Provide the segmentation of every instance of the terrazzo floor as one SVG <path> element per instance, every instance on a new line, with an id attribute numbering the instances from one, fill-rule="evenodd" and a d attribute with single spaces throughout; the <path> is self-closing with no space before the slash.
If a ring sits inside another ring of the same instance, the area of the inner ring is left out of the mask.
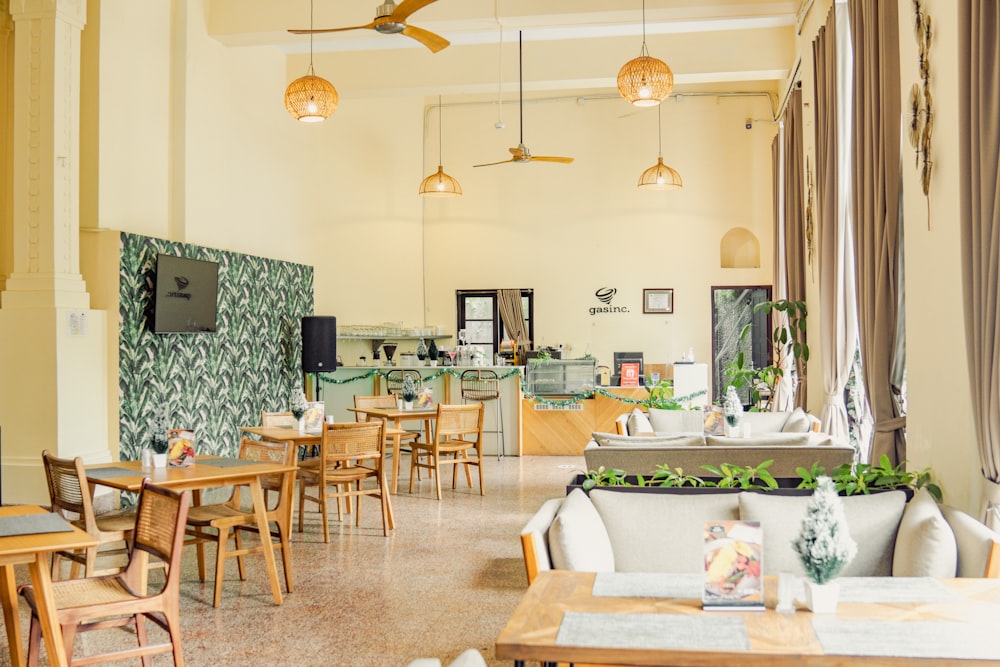
<path id="1" fill-rule="evenodd" d="M 469 646 L 479 649 L 490 665 L 509 664 L 495 659 L 493 644 L 527 587 L 518 534 L 545 499 L 565 495 L 565 484 L 585 466 L 582 457 L 507 457 L 498 462 L 495 456 L 485 459 L 486 496 L 465 486 L 461 476 L 457 490 L 450 489 L 450 472 L 446 472 L 442 501 L 436 501 L 433 484 L 425 478 L 409 495 L 407 472 L 401 472 L 398 494 L 392 497 L 396 526 L 387 538 L 382 535 L 377 499 L 363 498 L 361 527 L 354 527 L 352 515 L 339 524 L 332 502 L 331 543 L 323 544 L 319 513 L 307 512 L 304 533 L 292 532 L 294 590 L 279 607 L 273 604 L 260 555 L 247 558 L 248 581 L 240 582 L 234 560 L 227 562 L 221 607 L 212 607 L 213 581 L 198 581 L 193 547 L 184 552 L 181 591 L 182 637 L 186 664 L 192 667 L 223 665 L 276 665 L 370 667 L 403 667 L 417 657 L 439 657 L 445 665 Z M 134 646 L 134 635 L 118 629 L 87 633 L 76 637 L 76 654 L 87 654 L 106 646 Z M 0 666 L 11 665 L 5 634 L 0 639 Z M 172 665 L 170 656 L 155 656 L 153 665 Z M 28 617 L 22 602 L 21 617 L 26 640 Z M 18 568 L 18 582 L 27 581 L 27 569 Z M 401 469 L 408 472 L 408 459 L 404 453 Z M 112 664 L 138 664 L 137 660 Z M 215 562 L 209 546 L 209 563 Z M 151 625 L 151 636 L 160 631 Z M 41 664 L 47 664 L 43 648 Z"/>

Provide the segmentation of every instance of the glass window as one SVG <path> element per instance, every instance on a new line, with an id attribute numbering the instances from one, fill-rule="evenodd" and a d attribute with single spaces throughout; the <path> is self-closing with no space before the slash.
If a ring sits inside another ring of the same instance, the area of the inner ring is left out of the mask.
<path id="1" fill-rule="evenodd" d="M 504 351 L 510 351 L 510 336 L 503 324 L 499 311 L 497 290 L 457 290 L 457 331 L 465 331 L 465 342 L 481 350 L 493 361 L 494 355 L 501 350 L 501 343 L 505 343 Z M 525 317 L 525 324 L 530 339 L 534 338 L 533 325 L 533 291 L 529 289 L 522 289 L 522 307 Z"/>

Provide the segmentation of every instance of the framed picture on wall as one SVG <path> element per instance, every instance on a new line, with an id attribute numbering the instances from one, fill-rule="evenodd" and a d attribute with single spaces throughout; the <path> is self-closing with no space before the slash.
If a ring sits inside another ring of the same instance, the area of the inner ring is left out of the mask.
<path id="1" fill-rule="evenodd" d="M 647 288 L 643 290 L 643 312 L 649 314 L 668 314 L 673 313 L 673 289 L 657 288 Z"/>

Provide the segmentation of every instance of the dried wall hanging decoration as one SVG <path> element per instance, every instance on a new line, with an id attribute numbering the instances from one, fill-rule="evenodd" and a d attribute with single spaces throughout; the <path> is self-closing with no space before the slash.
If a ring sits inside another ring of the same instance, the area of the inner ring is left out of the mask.
<path id="1" fill-rule="evenodd" d="M 807 197 L 805 215 L 805 235 L 807 250 L 807 260 L 812 270 L 812 277 L 815 282 L 814 249 L 814 188 L 811 167 L 811 163 L 807 158 L 806 162 L 807 182 Z"/>
<path id="2" fill-rule="evenodd" d="M 908 138 L 915 151 L 915 166 L 920 169 L 921 187 L 927 201 L 928 219 L 928 231 L 931 227 L 929 194 L 933 163 L 930 158 L 933 129 L 933 113 L 932 94 L 930 88 L 930 49 L 932 41 L 932 18 L 924 11 L 921 0 L 913 0 L 914 12 L 914 27 L 918 45 L 920 83 L 913 84 L 909 98 L 909 107 L 910 119 L 908 127 Z"/>

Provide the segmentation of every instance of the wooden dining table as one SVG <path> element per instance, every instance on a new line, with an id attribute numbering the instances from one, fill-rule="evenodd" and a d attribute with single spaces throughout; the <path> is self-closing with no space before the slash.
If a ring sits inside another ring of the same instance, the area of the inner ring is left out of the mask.
<path id="1" fill-rule="evenodd" d="M 88 483 L 93 486 L 102 485 L 123 491 L 138 492 L 144 479 L 149 479 L 152 483 L 175 490 L 193 490 L 195 504 L 200 503 L 200 490 L 228 486 L 245 485 L 249 488 L 274 602 L 277 606 L 283 603 L 272 542 L 267 538 L 270 534 L 261 477 L 273 474 L 294 474 L 298 467 L 275 463 L 256 462 L 213 456 L 197 456 L 194 464 L 184 467 L 172 467 L 143 469 L 139 461 L 125 461 L 107 464 L 96 464 L 85 466 Z M 146 567 L 140 567 L 143 577 L 142 586 L 144 591 Z M 146 552 L 140 552 L 139 557 L 144 557 Z"/>
<path id="2" fill-rule="evenodd" d="M 98 540 L 87 533 L 36 505 L 0 506 L 0 527 L 7 523 L 4 536 L 0 536 L 0 595 L 12 665 L 20 667 L 26 663 L 19 616 L 14 565 L 27 564 L 34 589 L 38 616 L 49 659 L 49 665 L 67 666 L 67 655 L 55 610 L 48 555 L 57 551 L 84 549 L 98 545 Z M 53 523 L 50 528 L 46 526 L 38 521 Z M 13 523 L 22 524 L 20 529 L 12 527 Z M 26 523 L 35 523 L 35 527 L 25 527 Z M 22 532 L 40 530 L 44 532 Z"/>
<path id="3" fill-rule="evenodd" d="M 292 442 L 300 446 L 306 446 L 319 445 L 321 438 L 321 433 L 299 432 L 297 428 L 252 426 L 245 426 L 240 429 L 245 433 L 255 435 L 263 439 L 278 442 Z M 398 427 L 387 427 L 385 433 L 386 437 L 392 438 L 393 448 L 393 471 L 391 483 L 391 492 L 396 494 L 396 477 L 398 473 L 398 461 L 400 449 L 401 437 L 408 432 Z"/>
<path id="4" fill-rule="evenodd" d="M 350 411 L 385 420 L 392 423 L 392 427 L 386 430 L 386 436 L 393 437 L 394 456 L 392 466 L 391 491 L 394 495 L 397 491 L 397 484 L 399 469 L 400 436 L 407 432 L 401 427 L 403 422 L 409 420 L 423 420 L 426 442 L 432 442 L 432 425 L 437 416 L 437 408 L 405 410 L 393 408 L 366 407 L 368 408 L 346 408 Z"/>

